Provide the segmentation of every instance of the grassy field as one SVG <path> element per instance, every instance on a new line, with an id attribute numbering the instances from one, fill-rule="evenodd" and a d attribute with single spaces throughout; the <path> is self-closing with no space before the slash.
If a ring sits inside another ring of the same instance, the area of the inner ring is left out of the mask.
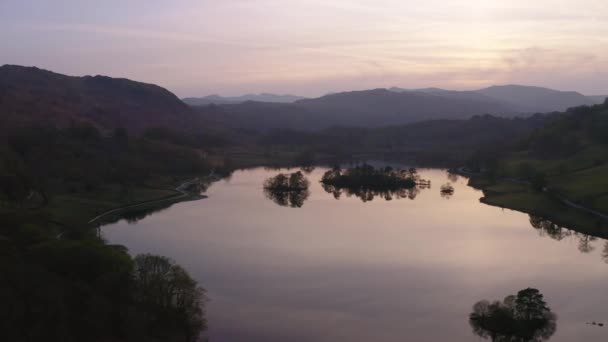
<path id="1" fill-rule="evenodd" d="M 144 202 L 176 195 L 176 191 L 169 189 L 136 188 L 127 195 L 122 195 L 118 192 L 108 191 L 95 192 L 90 194 L 62 194 L 54 196 L 43 210 L 52 215 L 53 219 L 67 226 L 78 226 L 85 225 L 92 218 L 101 213 L 111 209 L 140 202 Z"/>
<path id="2" fill-rule="evenodd" d="M 544 192 L 536 191 L 525 185 L 518 184 L 508 181 L 503 181 L 491 182 L 481 179 L 474 179 L 470 185 L 484 189 L 484 197 L 480 200 L 484 203 L 495 206 L 519 211 L 533 215 L 545 218 L 561 226 L 586 234 L 604 238 L 608 238 L 608 222 L 604 221 L 577 209 L 569 207 L 563 204 L 558 200 Z"/>
<path id="3" fill-rule="evenodd" d="M 604 145 L 595 144 L 588 147 L 566 158 L 550 159 L 533 158 L 526 152 L 513 153 L 509 157 L 502 161 L 500 177 L 521 179 L 526 178 L 522 170 L 534 170 L 545 175 L 546 183 L 548 187 L 562 196 L 574 202 L 604 213 L 608 213 L 608 148 Z"/>

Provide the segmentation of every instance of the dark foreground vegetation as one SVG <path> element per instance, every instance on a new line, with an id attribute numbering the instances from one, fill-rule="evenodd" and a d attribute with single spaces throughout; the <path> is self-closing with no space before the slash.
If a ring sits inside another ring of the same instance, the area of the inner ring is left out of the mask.
<path id="1" fill-rule="evenodd" d="M 483 338 L 489 339 L 494 342 L 539 342 L 549 340 L 556 330 L 556 315 L 552 313 L 544 300 L 543 295 L 536 289 L 528 288 L 520 291 L 515 295 L 509 295 L 502 301 L 492 301 L 483 300 L 473 305 L 473 311 L 469 316 L 469 322 L 475 334 Z"/>
<path id="2" fill-rule="evenodd" d="M 150 200 L 174 197 L 180 193 L 174 189 L 180 179 L 209 173 L 215 166 L 197 149 L 148 136 L 129 135 L 125 129 L 103 130 L 88 122 L 70 122 L 67 126 L 21 125 L 0 128 L 0 284 L 0 341 L 194 341 L 206 326 L 204 314 L 204 292 L 183 269 L 163 257 L 145 255 L 132 258 L 124 247 L 105 244 L 88 221 L 105 210 Z"/>
<path id="3" fill-rule="evenodd" d="M 204 311 L 205 294 L 185 270 L 163 257 L 142 254 L 132 259 L 123 246 L 109 245 L 94 237 L 73 239 L 57 237 L 47 218 L 21 211 L 16 214 L 2 214 L 0 232 L 0 320 L 0 339 L 4 341 L 120 341 L 194 341 L 206 326 Z"/>

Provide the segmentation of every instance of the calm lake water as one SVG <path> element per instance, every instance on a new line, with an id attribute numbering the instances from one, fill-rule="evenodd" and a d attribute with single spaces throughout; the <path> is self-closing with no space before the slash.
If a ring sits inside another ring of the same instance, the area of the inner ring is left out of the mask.
<path id="1" fill-rule="evenodd" d="M 467 320 L 473 304 L 482 299 L 501 299 L 526 287 L 538 288 L 557 317 L 557 330 L 550 341 L 607 341 L 608 328 L 585 324 L 594 321 L 608 323 L 608 265 L 604 260 L 606 241 L 564 231 L 544 231 L 532 226 L 528 215 L 485 205 L 479 202 L 482 193 L 468 186 L 466 178 L 450 179 L 444 170 L 419 170 L 422 178 L 431 180 L 432 188 L 420 190 L 414 199 L 402 198 L 389 200 L 379 197 L 365 203 L 359 198 L 342 195 L 339 199 L 324 191 L 318 182 L 325 169 L 318 168 L 306 176 L 311 182 L 310 194 L 300 208 L 279 205 L 266 197 L 262 189 L 264 180 L 280 171 L 260 168 L 236 172 L 229 180 L 217 182 L 208 189 L 206 199 L 178 204 L 131 224 L 124 221 L 104 227 L 103 234 L 110 242 L 126 245 L 132 253 L 154 253 L 170 257 L 187 269 L 208 291 L 209 338 L 213 341 L 481 341 L 473 332 Z M 440 186 L 450 180 L 456 190 L 450 198 L 440 196 Z"/>

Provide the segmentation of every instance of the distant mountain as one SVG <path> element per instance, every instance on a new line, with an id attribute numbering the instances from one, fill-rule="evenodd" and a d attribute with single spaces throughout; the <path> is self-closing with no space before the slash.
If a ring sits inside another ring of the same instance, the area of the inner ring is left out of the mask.
<path id="1" fill-rule="evenodd" d="M 571 91 L 559 91 L 546 88 L 516 85 L 505 85 L 503 86 L 495 86 L 475 91 L 476 92 L 495 99 L 506 102 L 518 107 L 523 111 L 536 112 L 541 112 L 564 111 L 571 107 L 596 104 L 595 101 L 577 92 Z"/>
<path id="2" fill-rule="evenodd" d="M 469 100 L 474 101 L 494 104 L 500 106 L 506 106 L 517 112 L 523 111 L 516 105 L 511 104 L 502 100 L 487 96 L 478 92 L 474 91 L 459 91 L 449 90 L 438 88 L 430 88 L 414 89 L 410 90 L 396 87 L 388 89 L 394 92 L 416 92 L 434 95 L 454 99 Z"/>
<path id="3" fill-rule="evenodd" d="M 72 77 L 36 68 L 11 65 L 0 66 L 0 122 L 4 128 L 14 125 L 23 125 L 32 123 L 65 126 L 73 121 L 90 123 L 102 129 L 110 129 L 122 127 L 136 133 L 152 126 L 161 126 L 178 129 L 197 129 L 199 120 L 194 111 L 171 92 L 159 86 L 123 79 L 98 76 Z"/>
<path id="4" fill-rule="evenodd" d="M 363 90 L 330 94 L 318 98 L 306 99 L 290 95 L 261 94 L 227 98 L 216 96 L 195 100 L 184 100 L 201 106 L 189 106 L 167 90 L 159 86 L 122 79 L 99 76 L 71 77 L 32 67 L 5 65 L 0 68 L 0 127 L 6 128 L 33 123 L 66 126 L 73 122 L 88 122 L 104 130 L 122 127 L 139 134 L 149 127 L 161 127 L 184 132 L 200 132 L 211 129 L 223 133 L 225 128 L 244 130 L 268 130 L 278 128 L 317 130 L 338 126 L 347 127 L 378 127 L 441 119 L 467 119 L 476 115 L 490 114 L 503 117 L 510 117 L 537 112 L 561 111 L 568 107 L 597 103 L 602 99 L 583 96 L 575 92 L 562 92 L 544 88 L 519 86 L 496 86 L 475 91 L 456 91 L 434 88 L 408 90 L 399 88 Z"/>
<path id="5" fill-rule="evenodd" d="M 411 89 L 405 89 L 397 87 L 390 88 L 391 91 L 398 92 L 419 92 L 452 98 L 473 99 L 477 101 L 498 103 L 509 106 L 518 112 L 525 113 L 564 111 L 571 107 L 603 103 L 604 97 L 600 96 L 585 96 L 577 92 L 567 91 L 559 91 L 551 89 L 539 87 L 516 85 L 506 85 L 502 86 L 494 86 L 478 90 L 468 91 L 456 91 L 437 88 Z"/>
<path id="6" fill-rule="evenodd" d="M 224 97 L 217 95 L 211 95 L 204 97 L 191 97 L 182 99 L 186 104 L 193 106 L 197 106 L 213 104 L 235 104 L 250 101 L 277 103 L 292 103 L 298 100 L 306 99 L 303 97 L 292 95 L 280 95 L 265 93 L 260 94 L 250 94 L 232 97 Z"/>
<path id="7" fill-rule="evenodd" d="M 396 92 L 385 89 L 370 90 L 336 93 L 313 99 L 305 99 L 289 104 L 250 102 L 220 106 L 224 114 L 213 111 L 209 112 L 210 107 L 200 107 L 199 111 L 207 120 L 223 122 L 234 127 L 259 130 L 282 128 L 316 130 L 335 126 L 382 127 L 380 126 L 399 125 L 433 119 L 467 119 L 475 115 L 490 114 L 505 116 L 514 116 L 519 112 L 511 105 L 476 95 L 449 96 L 415 91 Z"/>
<path id="8" fill-rule="evenodd" d="M 608 99 L 608 95 L 594 95 L 590 96 L 588 96 L 586 97 L 592 100 L 590 101 L 594 101 L 597 104 L 602 104 Z"/>
<path id="9" fill-rule="evenodd" d="M 456 91 L 437 88 L 409 89 L 394 87 L 387 89 L 377 89 L 336 93 L 330 94 L 316 98 L 299 100 L 289 104 L 277 103 L 244 102 L 239 104 L 229 104 L 219 105 L 223 114 L 209 114 L 207 110 L 200 110 L 208 120 L 223 122 L 237 128 L 264 130 L 279 128 L 317 130 L 335 126 L 375 127 L 406 124 L 428 120 L 445 119 L 467 119 L 476 115 L 490 114 L 503 117 L 524 116 L 539 113 L 563 111 L 571 107 L 596 104 L 601 99 L 588 97 L 576 92 L 559 91 L 545 88 L 513 85 L 491 87 L 472 91 Z"/>

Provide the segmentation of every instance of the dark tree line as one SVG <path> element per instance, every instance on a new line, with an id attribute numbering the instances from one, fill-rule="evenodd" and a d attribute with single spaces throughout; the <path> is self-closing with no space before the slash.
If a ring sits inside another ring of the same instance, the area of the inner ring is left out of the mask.
<path id="1" fill-rule="evenodd" d="M 273 177 L 267 179 L 264 184 L 264 192 L 267 197 L 280 206 L 288 206 L 294 208 L 301 208 L 310 194 L 309 187 L 309 182 L 300 170 L 290 174 L 286 174 L 280 173 Z"/>
<path id="2" fill-rule="evenodd" d="M 322 185 L 325 191 L 332 194 L 334 198 L 339 199 L 343 193 L 347 196 L 355 196 L 359 198 L 364 202 L 372 201 L 375 197 L 380 197 L 386 200 L 405 198 L 413 199 L 417 196 L 421 189 L 426 187 L 429 183 L 421 179 L 416 170 L 412 168 L 404 170 L 393 169 L 392 167 L 379 168 L 377 169 L 370 165 L 366 164 L 362 164 L 345 170 L 335 167 L 324 174 L 321 180 Z"/>
<path id="3" fill-rule="evenodd" d="M 154 177 L 160 175 L 178 176 L 188 174 L 198 174 L 207 172 L 211 167 L 199 150 L 165 141 L 138 137 L 128 136 L 124 129 L 117 129 L 108 134 L 103 134 L 96 128 L 88 124 L 72 123 L 68 128 L 62 129 L 32 126 L 8 130 L 0 130 L 0 202 L 6 205 L 19 203 L 31 196 L 32 192 L 41 197 L 43 202 L 48 202 L 54 193 L 93 193 L 111 185 L 118 185 L 126 195 L 134 187 L 142 185 Z"/>
<path id="4" fill-rule="evenodd" d="M 180 267 L 167 258 L 149 255 L 140 255 L 133 259 L 122 246 L 107 245 L 100 239 L 58 239 L 44 223 L 44 217 L 18 217 L 14 214 L 3 214 L 0 218 L 3 223 L 0 229 L 0 304 L 0 340 L 17 342 L 42 341 L 176 341 L 193 342 L 206 327 L 204 308 L 205 302 L 205 291 Z"/>

